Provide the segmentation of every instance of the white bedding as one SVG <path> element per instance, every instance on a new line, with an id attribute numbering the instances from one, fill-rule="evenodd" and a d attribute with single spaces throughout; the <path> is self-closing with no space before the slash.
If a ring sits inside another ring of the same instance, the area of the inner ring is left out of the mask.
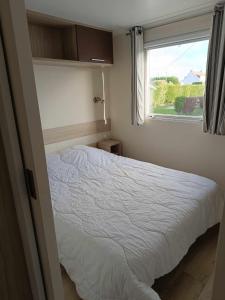
<path id="1" fill-rule="evenodd" d="M 171 271 L 179 262 L 187 252 L 193 242 L 210 227 L 219 222 L 224 195 L 215 182 L 199 176 L 161 167 L 151 164 L 113 155 L 104 151 L 84 146 L 76 146 L 58 154 L 47 155 L 47 163 L 60 261 L 67 271 L 71 279 L 75 282 L 79 295 L 85 300 L 158 300 L 159 296 L 153 291 L 151 287 L 155 279 Z"/>

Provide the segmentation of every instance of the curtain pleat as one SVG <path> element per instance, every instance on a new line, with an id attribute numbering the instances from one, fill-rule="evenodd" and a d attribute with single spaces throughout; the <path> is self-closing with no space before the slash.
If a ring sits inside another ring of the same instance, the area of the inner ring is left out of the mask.
<path id="1" fill-rule="evenodd" d="M 131 46 L 132 68 L 132 78 L 131 82 L 132 94 L 132 125 L 141 125 L 144 123 L 145 111 L 145 98 L 144 100 L 145 95 L 144 80 L 145 82 L 144 75 L 144 55 L 143 32 L 143 28 L 139 26 L 135 26 L 130 30 L 131 36 Z"/>
<path id="2" fill-rule="evenodd" d="M 211 36 L 209 47 L 208 59 L 207 66 L 207 75 L 203 117 L 204 117 L 204 122 L 203 127 L 204 131 L 213 134 L 221 135 L 225 135 L 225 27 L 224 8 L 224 4 L 218 4 L 215 8 L 213 19 L 212 31 Z"/>

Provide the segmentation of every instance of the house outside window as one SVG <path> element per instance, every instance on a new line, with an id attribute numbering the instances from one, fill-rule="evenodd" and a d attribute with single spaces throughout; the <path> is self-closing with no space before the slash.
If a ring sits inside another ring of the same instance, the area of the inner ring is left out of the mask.
<path id="1" fill-rule="evenodd" d="M 182 81 L 182 82 L 184 85 L 187 84 L 204 83 L 206 79 L 206 72 L 200 71 L 189 70 L 191 71 L 186 75 Z"/>

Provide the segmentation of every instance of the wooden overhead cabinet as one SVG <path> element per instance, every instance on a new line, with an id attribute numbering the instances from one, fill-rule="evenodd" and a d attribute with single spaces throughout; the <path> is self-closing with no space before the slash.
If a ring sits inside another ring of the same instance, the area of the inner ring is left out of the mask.
<path id="1" fill-rule="evenodd" d="M 112 32 L 91 28 L 86 26 L 78 25 L 70 21 L 64 20 L 38 13 L 32 12 L 28 12 L 28 21 L 32 53 L 33 57 L 47 63 L 52 61 L 69 62 L 73 63 L 75 62 L 79 62 L 91 65 L 101 64 L 104 65 L 109 65 L 113 63 L 113 49 Z"/>
<path id="2" fill-rule="evenodd" d="M 35 24 L 29 23 L 29 28 L 30 38 L 32 53 L 33 57 L 37 57 L 57 59 L 77 60 L 77 56 L 76 33 L 76 26 L 57 26 L 55 27 L 43 24 Z"/>
<path id="3" fill-rule="evenodd" d="M 92 28 L 84 26 L 77 25 L 77 36 L 78 58 L 79 61 L 89 62 L 102 63 L 106 63 L 113 64 L 113 53 L 112 32 Z"/>

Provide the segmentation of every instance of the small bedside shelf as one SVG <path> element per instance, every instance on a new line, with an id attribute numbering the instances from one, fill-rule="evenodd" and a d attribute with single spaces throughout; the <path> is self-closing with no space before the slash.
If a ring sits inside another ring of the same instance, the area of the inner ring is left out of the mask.
<path id="1" fill-rule="evenodd" d="M 120 141 L 112 139 L 109 139 L 101 141 L 98 143 L 98 148 L 117 155 L 122 155 L 122 145 Z"/>

